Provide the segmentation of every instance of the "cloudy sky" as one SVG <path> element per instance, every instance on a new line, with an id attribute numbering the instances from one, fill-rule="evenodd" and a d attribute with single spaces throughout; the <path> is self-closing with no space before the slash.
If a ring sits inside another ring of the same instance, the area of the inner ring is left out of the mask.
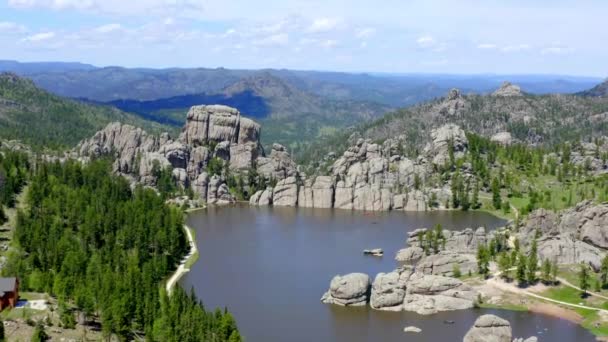
<path id="1" fill-rule="evenodd" d="M 184 67 L 275 68 L 408 73 L 545 73 L 608 77 L 608 29 L 604 26 L 608 15 L 608 0 L 335 0 L 0 0 L 0 59 L 13 59 L 23 61 L 80 61 L 101 66 L 110 65 L 157 67 Z"/>

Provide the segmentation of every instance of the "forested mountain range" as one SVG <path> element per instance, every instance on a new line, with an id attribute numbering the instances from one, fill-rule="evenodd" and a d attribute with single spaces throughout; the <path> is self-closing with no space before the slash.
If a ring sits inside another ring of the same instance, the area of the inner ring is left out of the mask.
<path id="1" fill-rule="evenodd" d="M 160 69 L 109 67 L 100 68 L 81 63 L 21 63 L 10 61 L 0 62 L 0 70 L 14 71 L 33 80 L 40 87 L 58 95 L 116 107 L 124 111 L 136 113 L 144 119 L 176 127 L 183 126 L 186 111 L 190 106 L 202 104 L 223 104 L 238 108 L 242 113 L 259 121 L 265 126 L 261 141 L 267 146 L 272 142 L 279 142 L 298 152 L 307 144 L 330 136 L 343 129 L 355 127 L 380 117 L 389 111 L 441 97 L 453 87 L 458 87 L 465 93 L 488 93 L 496 88 L 506 79 L 516 82 L 529 93 L 572 93 L 587 90 L 602 80 L 596 78 L 582 77 L 530 75 L 450 75 L 350 73 L 269 69 L 265 70 L 234 70 L 222 68 Z"/>
<path id="2" fill-rule="evenodd" d="M 37 148 L 57 149 L 71 147 L 84 138 L 90 136 L 109 122 L 118 121 L 129 123 L 155 131 L 172 129 L 141 117 L 123 112 L 111 106 L 97 106 L 88 104 L 54 95 L 36 86 L 32 81 L 10 73 L 2 73 L 0 77 L 0 134 L 4 140 L 16 139 Z"/>
<path id="3" fill-rule="evenodd" d="M 372 122 L 363 124 L 353 129 L 347 130 L 309 146 L 306 151 L 298 155 L 300 161 L 305 162 L 320 160 L 330 151 L 341 153 L 356 138 L 361 137 L 380 142 L 392 137 L 403 136 L 410 145 L 421 147 L 426 143 L 431 129 L 449 123 L 458 125 L 468 132 L 472 132 L 489 137 L 500 132 L 508 132 L 514 140 L 533 145 L 553 146 L 566 141 L 589 141 L 596 137 L 608 135 L 608 98 L 561 94 L 537 95 L 524 92 L 517 86 L 506 83 L 493 93 L 485 95 L 475 94 L 464 95 L 457 89 L 451 90 L 445 97 L 411 107 L 398 110 Z"/>
<path id="4" fill-rule="evenodd" d="M 580 95 L 590 97 L 608 97 L 608 79 L 603 82 L 588 90 L 579 93 Z"/>

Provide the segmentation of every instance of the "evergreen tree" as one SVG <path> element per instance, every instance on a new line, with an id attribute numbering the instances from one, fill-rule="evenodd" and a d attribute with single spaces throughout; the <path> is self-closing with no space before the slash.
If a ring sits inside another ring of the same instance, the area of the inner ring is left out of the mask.
<path id="1" fill-rule="evenodd" d="M 579 287 L 583 292 L 583 296 L 587 295 L 587 290 L 589 289 L 590 283 L 590 277 L 588 267 L 583 263 L 582 262 L 580 266 L 579 277 Z"/>
<path id="2" fill-rule="evenodd" d="M 500 191 L 500 184 L 498 178 L 494 178 L 492 182 L 491 191 L 492 189 L 492 199 L 494 208 L 497 210 L 501 209 L 502 203 Z"/>
<path id="3" fill-rule="evenodd" d="M 535 282 L 537 278 L 536 273 L 538 269 L 537 243 L 536 239 L 533 240 L 533 241 L 527 261 L 528 261 L 527 270 L 527 279 L 528 283 L 533 283 Z"/>
<path id="4" fill-rule="evenodd" d="M 552 283 L 552 275 L 551 277 L 552 267 L 551 263 L 548 259 L 544 259 L 542 264 L 541 271 L 541 279 L 545 284 L 549 284 Z"/>
<path id="5" fill-rule="evenodd" d="M 455 263 L 452 268 L 452 276 L 455 278 L 460 278 L 462 276 L 460 266 L 456 263 Z"/>
<path id="6" fill-rule="evenodd" d="M 474 209 L 478 209 L 482 206 L 481 205 L 479 201 L 479 182 L 475 180 L 475 184 L 471 201 L 471 207 Z"/>
<path id="7" fill-rule="evenodd" d="M 511 259 L 507 253 L 506 252 L 502 252 L 499 257 L 498 263 L 499 271 L 501 272 L 501 276 L 506 279 L 510 279 L 510 269 L 512 266 Z"/>
<path id="8" fill-rule="evenodd" d="M 490 255 L 488 249 L 485 245 L 481 244 L 478 248 L 477 254 L 478 272 L 480 275 L 487 276 L 489 272 L 489 267 Z"/>
<path id="9" fill-rule="evenodd" d="M 602 261 L 600 269 L 600 278 L 602 287 L 604 287 L 608 286 L 608 255 L 602 259 Z"/>
<path id="10" fill-rule="evenodd" d="M 517 266 L 516 273 L 517 280 L 519 285 L 522 286 L 526 284 L 527 276 L 527 266 L 528 264 L 527 259 L 525 255 L 520 253 L 518 256 Z"/>

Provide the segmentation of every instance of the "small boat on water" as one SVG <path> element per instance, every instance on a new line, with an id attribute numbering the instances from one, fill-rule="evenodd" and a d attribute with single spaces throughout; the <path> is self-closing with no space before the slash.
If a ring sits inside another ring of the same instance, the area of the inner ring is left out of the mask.
<path id="1" fill-rule="evenodd" d="M 444 324 L 453 324 L 456 323 L 452 320 L 444 320 Z"/>
<path id="2" fill-rule="evenodd" d="M 378 248 L 374 249 L 366 249 L 362 252 L 366 255 L 379 256 L 383 256 L 383 251 L 381 248 Z"/>

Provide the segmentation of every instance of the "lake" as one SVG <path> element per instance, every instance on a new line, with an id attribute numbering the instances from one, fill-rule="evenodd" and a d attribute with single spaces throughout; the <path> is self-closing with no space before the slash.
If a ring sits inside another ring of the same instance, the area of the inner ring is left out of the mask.
<path id="1" fill-rule="evenodd" d="M 267 341 L 460 341 L 479 315 L 492 313 L 511 321 L 515 337 L 538 336 L 540 341 L 596 341 L 592 335 L 577 325 L 557 318 L 524 312 L 481 309 L 450 312 L 427 316 L 421 316 L 414 313 L 377 311 L 367 308 L 339 307 L 321 303 L 320 299 L 334 275 L 355 272 L 367 273 L 373 279 L 378 272 L 390 272 L 398 266 L 393 256 L 400 249 L 405 247 L 407 232 L 422 227 L 432 227 L 439 222 L 445 229 L 460 229 L 483 226 L 491 229 L 503 225 L 504 221 L 485 213 L 473 212 L 371 212 L 294 208 L 250 207 L 246 205 L 215 207 L 191 213 L 187 220 L 189 225 L 196 230 L 200 257 L 192 270 L 183 277 L 180 283 L 187 291 L 192 287 L 208 309 L 227 306 L 234 315 L 241 332 L 249 342 Z M 362 250 L 383 247 L 385 254 L 382 258 L 362 255 Z M 422 329 L 421 334 L 405 334 L 403 328 L 412 324 Z M 443 320 L 452 320 L 455 324 L 445 325 Z"/>

